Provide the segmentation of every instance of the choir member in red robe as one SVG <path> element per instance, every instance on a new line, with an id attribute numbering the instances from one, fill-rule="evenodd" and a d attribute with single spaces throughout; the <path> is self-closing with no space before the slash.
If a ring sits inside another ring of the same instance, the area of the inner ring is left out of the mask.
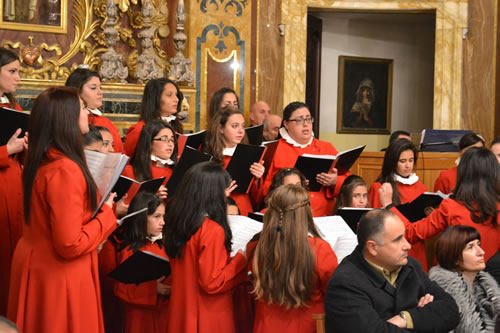
<path id="1" fill-rule="evenodd" d="M 232 234 L 227 221 L 225 195 L 231 190 L 229 174 L 214 162 L 204 162 L 194 166 L 187 171 L 174 197 L 169 203 L 166 219 L 166 252 L 169 257 L 172 271 L 171 278 L 171 293 L 168 310 L 168 332 L 230 333 L 236 332 L 233 310 L 232 289 L 247 278 L 247 261 L 243 252 L 238 252 L 234 257 L 230 257 Z"/>
<path id="2" fill-rule="evenodd" d="M 40 94 L 33 105 L 29 125 L 30 145 L 23 173 L 24 207 L 25 222 L 22 236 L 17 245 L 13 256 L 8 308 L 8 319 L 15 321 L 22 333 L 49 332 L 104 332 L 98 271 L 97 247 L 112 233 L 116 226 L 116 218 L 112 210 L 114 195 L 110 195 L 96 216 L 92 218 L 99 198 L 95 183 L 87 167 L 83 151 L 82 134 L 88 131 L 88 110 L 75 89 L 66 87 L 48 88 Z"/>
<path id="3" fill-rule="evenodd" d="M 0 187 L 0 228 L 3 232 L 0 232 L 0 316 L 6 316 L 10 271 L 12 255 L 18 240 L 21 236 L 22 232 L 23 217 L 22 200 L 22 182 L 21 178 L 22 168 L 22 161 L 21 154 L 25 148 L 27 140 L 27 136 L 19 138 L 22 129 L 18 129 L 12 136 L 6 144 L 0 147 Z M 20 64 L 18 56 L 11 51 L 0 47 L 0 106 L 14 109 L 22 111 L 20 107 L 17 103 L 13 95 L 17 88 L 17 85 L 20 80 L 19 70 Z"/>
<path id="4" fill-rule="evenodd" d="M 162 240 L 164 234 L 163 230 L 165 209 L 165 203 L 152 193 L 140 192 L 133 199 L 129 208 L 129 214 L 144 208 L 149 208 L 144 212 L 127 219 L 121 227 L 114 232 L 118 249 L 118 262 L 122 263 L 137 251 L 146 251 L 167 259 Z M 115 295 L 123 302 L 124 333 L 156 332 L 167 332 L 167 319 L 168 297 L 170 293 L 170 287 L 164 283 L 166 276 L 156 280 L 143 282 L 139 284 L 125 284 L 117 281 L 114 288 Z"/>
<path id="5" fill-rule="evenodd" d="M 380 199 L 380 189 L 383 183 L 387 182 L 392 185 L 393 201 L 394 205 L 398 205 L 413 201 L 420 195 L 428 190 L 423 183 L 419 182 L 419 178 L 413 171 L 417 161 L 418 155 L 417 149 L 413 143 L 406 139 L 397 139 L 389 145 L 385 153 L 381 174 L 371 186 L 369 194 L 369 198 L 371 207 L 376 208 L 382 207 Z M 423 242 L 415 242 L 409 252 L 409 255 L 419 260 L 422 265 L 424 270 L 427 271 L 427 259 Z"/>
<path id="6" fill-rule="evenodd" d="M 312 129 L 313 118 L 307 105 L 301 102 L 293 102 L 285 107 L 283 114 L 283 126 L 280 130 L 281 139 L 280 140 L 263 186 L 259 191 L 259 195 L 255 200 L 257 204 L 260 204 L 270 188 L 274 176 L 281 168 L 293 168 L 299 156 L 304 154 L 325 155 L 336 155 L 337 151 L 331 143 L 319 140 L 314 137 Z M 331 172 L 318 174 L 315 179 L 322 185 L 320 192 L 309 192 L 311 200 L 311 207 L 314 217 L 330 215 L 334 206 L 334 198 L 338 193 L 343 181 L 347 175 L 337 176 L 337 170 L 334 168 Z"/>
<path id="7" fill-rule="evenodd" d="M 99 109 L 103 106 L 103 95 L 101 87 L 101 81 L 98 73 L 89 69 L 86 65 L 82 65 L 82 67 L 77 68 L 68 78 L 66 82 L 66 86 L 78 88 L 80 96 L 84 101 L 89 111 L 88 121 L 90 125 L 106 127 L 109 130 L 113 137 L 114 151 L 124 153 L 124 150 L 120 134 L 116 127 L 108 118 L 104 117 L 102 113 Z"/>
<path id="8" fill-rule="evenodd" d="M 215 92 L 211 97 L 207 115 L 207 121 L 206 128 L 208 129 L 210 126 L 210 122 L 214 117 L 217 111 L 221 109 L 226 106 L 231 106 L 235 108 L 239 108 L 240 107 L 239 103 L 239 99 L 236 93 L 233 89 L 224 87 Z"/>
<path id="9" fill-rule="evenodd" d="M 493 153 L 485 148 L 473 147 L 466 151 L 462 157 L 457 170 L 457 181 L 455 191 L 451 197 L 442 201 L 439 207 L 432 212 L 429 216 L 419 221 L 411 223 L 395 208 L 390 208 L 400 216 L 406 226 L 406 237 L 411 244 L 428 239 L 438 234 L 450 225 L 467 225 L 476 228 L 481 236 L 481 245 L 485 253 L 485 262 L 500 249 L 500 230 L 499 226 L 500 192 L 500 167 Z M 383 206 L 390 207 L 392 203 L 391 187 L 384 183 L 384 189 L 381 194 Z"/>
<path id="10" fill-rule="evenodd" d="M 124 170 L 123 175 L 139 181 L 144 181 L 161 177 L 165 177 L 167 182 L 173 172 L 177 159 L 177 143 L 175 133 L 172 127 L 162 120 L 153 120 L 145 125 L 141 133 L 137 146 L 130 163 Z M 163 184 L 157 194 L 161 199 L 167 199 L 167 189 Z M 128 200 L 132 200 L 132 195 Z"/>
<path id="11" fill-rule="evenodd" d="M 256 244 L 250 243 L 247 248 L 247 252 L 252 260 L 251 268 L 254 276 L 254 292 L 257 300 L 254 327 L 254 332 L 276 332 L 299 333 L 316 332 L 316 325 L 311 315 L 324 313 L 324 298 L 328 282 L 338 264 L 336 255 L 329 244 L 320 237 L 314 225 L 310 205 L 310 201 L 307 191 L 300 186 L 294 185 L 283 185 L 274 191 L 269 200 L 269 207 L 265 214 L 263 229 Z"/>
<path id="12" fill-rule="evenodd" d="M 128 129 L 125 138 L 125 151 L 128 156 L 133 156 L 137 144 L 143 127 L 152 120 L 162 120 L 166 122 L 178 133 L 183 133 L 183 127 L 181 121 L 183 119 L 180 113 L 182 109 L 183 94 L 175 82 L 166 78 L 152 79 L 147 83 L 144 90 L 139 121 Z"/>
<path id="13" fill-rule="evenodd" d="M 227 106 L 217 111 L 211 122 L 206 134 L 204 148 L 205 152 L 213 156 L 213 160 L 219 163 L 226 168 L 236 148 L 237 144 L 242 143 L 246 143 L 245 124 L 245 120 L 243 115 L 240 110 L 230 106 Z M 233 198 L 237 204 L 241 215 L 245 216 L 254 211 L 250 197 L 248 193 L 231 193 L 231 198 Z M 250 192 L 256 194 L 260 183 L 260 179 L 263 175 L 265 169 L 263 165 L 258 163 L 254 163 L 250 166 L 249 171 L 255 178 Z"/>
<path id="14" fill-rule="evenodd" d="M 440 191 L 445 194 L 452 193 L 456 185 L 457 167 L 454 167 L 449 169 L 441 171 L 439 175 L 434 184 L 434 192 Z M 470 133 L 465 135 L 461 138 L 459 142 L 460 156 L 462 156 L 467 149 L 471 147 L 484 147 L 485 143 L 483 138 L 479 135 L 474 133 Z M 460 158 L 457 158 L 456 164 L 458 165 Z"/>

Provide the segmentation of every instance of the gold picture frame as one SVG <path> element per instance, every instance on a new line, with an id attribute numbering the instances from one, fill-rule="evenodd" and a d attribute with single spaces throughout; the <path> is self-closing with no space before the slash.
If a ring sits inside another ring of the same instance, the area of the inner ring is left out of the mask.
<path id="1" fill-rule="evenodd" d="M 391 130 L 392 87 L 393 81 L 393 59 L 387 59 L 344 56 L 339 56 L 338 95 L 337 120 L 337 133 L 366 134 L 389 134 Z"/>
<path id="2" fill-rule="evenodd" d="M 0 0 L 0 29 L 48 33 L 67 34 L 68 0 Z"/>

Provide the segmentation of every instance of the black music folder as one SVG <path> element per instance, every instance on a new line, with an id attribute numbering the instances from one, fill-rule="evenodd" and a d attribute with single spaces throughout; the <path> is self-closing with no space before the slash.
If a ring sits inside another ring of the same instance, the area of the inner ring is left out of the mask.
<path id="1" fill-rule="evenodd" d="M 157 178 L 140 182 L 125 176 L 121 175 L 119 178 L 112 191 L 116 193 L 117 195 L 114 200 L 115 202 L 118 201 L 129 191 L 133 184 L 137 184 L 138 188 L 137 192 L 144 191 L 152 193 L 156 193 L 165 180 L 165 177 Z"/>
<path id="2" fill-rule="evenodd" d="M 275 141 L 270 141 L 264 142 L 261 144 L 267 148 L 264 154 L 263 158 L 265 170 L 264 174 L 262 178 L 264 180 L 266 180 L 267 175 L 269 171 L 277 149 L 279 144 L 279 140 L 273 140 Z"/>
<path id="3" fill-rule="evenodd" d="M 6 145 L 9 139 L 10 139 L 17 129 L 21 128 L 22 130 L 19 137 L 23 137 L 28 129 L 29 114 L 24 112 L 4 107 L 0 107 L 0 146 Z"/>
<path id="4" fill-rule="evenodd" d="M 427 216 L 425 210 L 429 207 L 433 208 L 437 208 L 440 204 L 442 200 L 449 197 L 449 195 L 446 195 L 439 191 L 435 193 L 433 192 L 425 192 L 411 202 L 395 206 L 409 221 L 414 222 L 421 220 Z"/>
<path id="5" fill-rule="evenodd" d="M 342 175 L 348 172 L 366 146 L 361 146 L 341 152 L 336 155 L 319 155 L 305 154 L 299 157 L 296 162 L 295 167 L 302 172 L 309 181 L 309 191 L 316 192 L 320 191 L 322 185 L 316 181 L 316 175 L 322 173 L 327 173 L 335 166 L 337 169 L 338 175 Z"/>
<path id="6" fill-rule="evenodd" d="M 189 146 L 185 146 L 182 154 L 173 172 L 166 185 L 168 192 L 168 197 L 171 198 L 175 194 L 177 186 L 179 185 L 184 175 L 189 168 L 196 164 L 210 160 L 211 156 L 200 152 L 194 148 Z"/>
<path id="7" fill-rule="evenodd" d="M 189 146 L 197 150 L 201 147 L 204 141 L 206 133 L 206 130 L 204 130 L 194 133 L 186 134 L 182 134 L 176 133 L 177 137 L 178 153 L 179 156 L 181 156 L 185 146 Z"/>
<path id="8" fill-rule="evenodd" d="M 351 229 L 354 233 L 357 233 L 357 227 L 359 222 L 363 215 L 367 213 L 369 211 L 373 209 L 371 208 L 358 208 L 348 207 L 344 207 L 338 209 L 336 214 L 342 218 Z"/>
<path id="9" fill-rule="evenodd" d="M 263 223 L 264 218 L 264 214 L 263 214 L 259 212 L 249 212 L 248 215 L 249 218 L 256 221 Z"/>
<path id="10" fill-rule="evenodd" d="M 147 251 L 137 251 L 123 262 L 109 274 L 110 277 L 120 282 L 127 284 L 138 284 L 149 281 L 157 280 L 163 276 L 167 277 L 172 273 L 168 259 Z"/>
<path id="11" fill-rule="evenodd" d="M 249 169 L 253 163 L 260 163 L 264 155 L 266 148 L 261 146 L 238 144 L 231 159 L 227 165 L 226 170 L 236 182 L 237 186 L 233 192 L 238 193 L 248 193 L 252 184 L 254 178 Z"/>
<path id="12" fill-rule="evenodd" d="M 263 124 L 259 125 L 246 128 L 245 129 L 246 134 L 248 139 L 248 143 L 254 145 L 261 145 L 263 141 Z"/>

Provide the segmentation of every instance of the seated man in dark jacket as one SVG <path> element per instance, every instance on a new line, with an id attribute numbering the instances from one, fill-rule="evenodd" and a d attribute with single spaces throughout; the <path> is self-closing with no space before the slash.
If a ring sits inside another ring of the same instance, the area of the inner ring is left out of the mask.
<path id="1" fill-rule="evenodd" d="M 388 210 L 379 209 L 368 212 L 359 222 L 357 235 L 359 244 L 352 254 L 343 259 L 330 280 L 325 298 L 326 328 L 328 333 L 375 332 L 405 332 L 410 329 L 414 332 L 448 332 L 457 326 L 460 319 L 458 309 L 454 299 L 429 278 L 416 260 L 406 255 L 411 246 L 404 237 L 405 231 L 404 225 L 397 215 Z"/>

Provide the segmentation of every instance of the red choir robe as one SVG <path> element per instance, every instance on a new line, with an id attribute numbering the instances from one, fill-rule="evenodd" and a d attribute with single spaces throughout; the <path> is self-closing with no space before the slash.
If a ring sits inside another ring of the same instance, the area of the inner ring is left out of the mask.
<path id="1" fill-rule="evenodd" d="M 334 271 L 338 265 L 338 260 L 329 243 L 319 238 L 308 237 L 308 240 L 316 258 L 314 290 L 311 297 L 306 307 L 286 309 L 285 307 L 274 304 L 268 304 L 261 300 L 256 300 L 256 312 L 254 324 L 254 332 L 274 332 L 301 333 L 316 332 L 316 324 L 312 317 L 313 314 L 319 314 L 324 313 L 324 299 L 328 283 Z M 253 253 L 257 242 L 251 242 L 247 248 L 247 253 Z"/>
<path id="2" fill-rule="evenodd" d="M 419 221 L 412 223 L 407 220 L 395 207 L 390 209 L 398 214 L 405 224 L 406 230 L 405 236 L 410 243 L 420 242 L 430 238 L 438 234 L 449 226 L 454 225 L 464 225 L 476 228 L 480 234 L 481 238 L 481 246 L 485 253 L 485 262 L 497 252 L 500 248 L 500 228 L 496 228 L 491 225 L 491 220 L 484 223 L 476 223 L 472 221 L 469 210 L 462 204 L 452 199 L 444 199 L 438 208 L 433 211 L 429 216 Z M 497 217 L 497 225 L 500 225 L 500 213 Z M 500 204 L 497 203 L 498 210 L 500 210 Z"/>
<path id="3" fill-rule="evenodd" d="M 434 186 L 434 192 L 441 191 L 442 193 L 447 194 L 452 193 L 456 185 L 456 180 L 458 167 L 454 167 L 446 170 L 441 171 L 439 176 L 436 180 Z"/>
<path id="4" fill-rule="evenodd" d="M 398 189 L 400 196 L 401 204 L 413 201 L 415 199 L 421 194 L 427 191 L 427 187 L 423 184 L 418 181 L 411 185 L 403 184 L 399 182 L 396 182 L 396 188 Z M 427 258 L 425 250 L 425 245 L 423 241 L 416 241 L 412 243 L 412 247 L 409 251 L 408 254 L 412 257 L 418 260 L 421 264 L 423 269 L 427 272 L 428 268 L 427 262 Z M 372 208 L 378 208 L 382 207 L 380 200 L 379 188 L 383 185 L 379 182 L 375 182 L 370 186 L 369 196 L 370 204 Z"/>
<path id="5" fill-rule="evenodd" d="M 118 130 L 114 124 L 106 117 L 94 114 L 91 112 L 89 112 L 88 120 L 89 124 L 95 126 L 99 126 L 107 128 L 110 132 L 113 138 L 113 144 L 114 152 L 125 153 L 121 137 Z"/>
<path id="6" fill-rule="evenodd" d="M 167 332 L 167 319 L 168 297 L 159 295 L 157 291 L 157 280 L 137 284 L 139 285 L 116 282 L 114 288 L 115 295 L 122 301 L 123 307 L 124 333 L 161 332 Z M 149 242 L 139 250 L 151 252 L 162 257 L 167 258 L 165 250 L 157 245 L 161 240 L 153 244 Z M 130 257 L 133 253 L 130 248 L 127 248 L 117 253 L 120 264 Z"/>
<path id="7" fill-rule="evenodd" d="M 145 122 L 141 119 L 139 122 L 131 126 L 130 127 L 127 131 L 125 137 L 124 149 L 126 154 L 130 157 L 132 157 L 135 151 L 136 146 L 143 128 L 145 126 Z"/>
<path id="8" fill-rule="evenodd" d="M 12 263 L 11 282 L 9 293 L 8 318 L 16 323 L 22 333 L 55 332 L 70 332 L 75 333 L 104 332 L 98 270 L 97 248 L 112 232 L 116 227 L 116 218 L 111 208 L 105 205 L 95 218 L 91 220 L 93 211 L 88 208 L 87 187 L 83 174 L 77 164 L 55 149 L 50 149 L 48 154 L 51 161 L 41 165 L 37 172 L 32 192 L 31 200 L 30 223 L 23 226 L 23 233 L 15 250 Z"/>
<path id="9" fill-rule="evenodd" d="M 280 139 L 279 144 L 277 148 L 264 183 L 259 192 L 259 196 L 255 199 L 257 203 L 261 203 L 264 198 L 267 194 L 271 185 L 273 178 L 278 171 L 283 168 L 293 168 L 299 156 L 304 154 L 325 155 L 336 155 L 337 151 L 331 143 L 315 139 L 305 148 L 295 147 L 291 144 L 287 143 L 285 139 Z M 348 173 L 342 176 L 338 176 L 336 184 L 334 188 L 330 187 L 322 187 L 320 192 L 308 192 L 310 197 L 311 205 L 311 209 L 314 217 L 325 216 L 332 215 L 334 204 L 334 199 L 338 194 L 345 178 L 351 173 Z"/>
<path id="10" fill-rule="evenodd" d="M 236 203 L 240 212 L 240 215 L 244 216 L 248 216 L 248 212 L 249 213 L 254 211 L 250 197 L 250 195 L 257 195 L 258 189 L 257 181 L 256 178 L 251 186 L 250 193 L 239 193 L 231 192 L 230 196 Z M 223 165 L 224 170 L 231 159 L 231 156 L 224 156 Z"/>
<path id="11" fill-rule="evenodd" d="M 172 288 L 168 310 L 168 332 L 228 333 L 236 332 L 233 311 L 232 288 L 244 281 L 247 277 L 247 259 L 240 253 L 231 259 L 224 245 L 225 237 L 223 228 L 210 218 L 206 217 L 202 225 L 186 244 L 182 250 L 182 258 L 177 257 L 170 259 L 172 274 L 171 284 Z"/>
<path id="12" fill-rule="evenodd" d="M 22 154 L 14 154 L 9 156 L 7 152 L 7 146 L 3 144 L 0 148 L 0 185 L 0 231 L 0 270 L 0 315 L 5 316 L 7 313 L 7 304 L 8 296 L 11 261 L 16 244 L 21 236 L 24 217 L 23 212 L 22 165 L 21 164 Z M 0 106 L 11 108 L 10 104 L 1 104 Z M 23 111 L 17 103 L 14 109 Z"/>

